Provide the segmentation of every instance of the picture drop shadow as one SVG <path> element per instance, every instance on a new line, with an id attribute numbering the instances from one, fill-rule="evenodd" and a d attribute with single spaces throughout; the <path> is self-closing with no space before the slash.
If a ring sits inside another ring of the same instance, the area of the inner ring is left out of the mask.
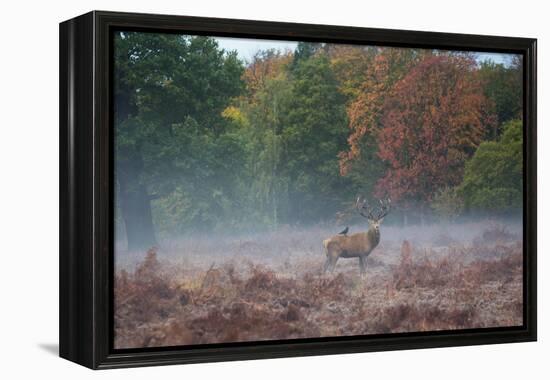
<path id="1" fill-rule="evenodd" d="M 59 344 L 57 343 L 41 343 L 37 345 L 39 346 L 38 347 L 47 352 L 56 356 L 60 355 L 59 354 Z"/>

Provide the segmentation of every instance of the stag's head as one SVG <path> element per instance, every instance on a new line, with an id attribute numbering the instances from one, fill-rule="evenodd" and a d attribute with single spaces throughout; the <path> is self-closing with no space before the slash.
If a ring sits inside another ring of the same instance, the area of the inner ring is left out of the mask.
<path id="1" fill-rule="evenodd" d="M 361 197 L 358 197 L 356 203 L 356 208 L 359 214 L 364 217 L 368 219 L 369 226 L 379 232 L 379 227 L 382 223 L 385 217 L 389 212 L 391 208 L 391 201 L 388 197 L 386 200 L 379 200 L 379 207 L 371 207 L 365 199 L 361 199 Z"/>

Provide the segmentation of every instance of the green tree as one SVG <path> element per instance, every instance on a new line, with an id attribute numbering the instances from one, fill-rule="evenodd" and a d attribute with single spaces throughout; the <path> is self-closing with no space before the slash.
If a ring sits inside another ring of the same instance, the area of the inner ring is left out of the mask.
<path id="1" fill-rule="evenodd" d="M 502 132 L 501 126 L 513 119 L 521 119 L 522 115 L 522 94 L 523 88 L 522 84 L 523 78 L 522 61 L 519 57 L 514 59 L 510 65 L 506 65 L 489 61 L 482 62 L 478 70 L 480 79 L 483 83 L 485 96 L 492 101 L 495 113 L 497 118 L 497 122 L 492 124 L 486 132 L 486 139 L 496 140 Z"/>
<path id="2" fill-rule="evenodd" d="M 330 62 L 324 50 L 306 59 L 302 58 L 292 70 L 290 95 L 280 111 L 282 129 L 283 159 L 280 170 L 289 180 L 289 207 L 286 213 L 289 220 L 303 222 L 333 216 L 335 212 L 341 208 L 341 200 L 347 198 L 346 193 L 350 179 L 339 176 L 338 153 L 346 148 L 347 120 L 345 109 L 345 97 L 339 90 L 339 84 L 331 67 Z"/>
<path id="3" fill-rule="evenodd" d="M 335 76 L 326 52 L 313 45 L 301 44 L 297 50 L 299 59 L 274 52 L 258 53 L 244 76 L 249 90 L 245 98 L 241 98 L 238 110 L 231 111 L 231 118 L 241 126 L 242 133 L 247 136 L 249 153 L 248 172 L 252 174 L 251 182 L 243 196 L 255 208 L 248 211 L 255 221 L 262 225 L 274 227 L 281 223 L 307 222 L 333 216 L 341 207 L 342 200 L 350 200 L 346 195 L 351 179 L 340 177 L 338 169 L 338 153 L 346 147 L 347 121 L 345 110 L 345 98 L 339 90 L 339 83 Z"/>
<path id="4" fill-rule="evenodd" d="M 522 154 L 523 142 L 523 132 L 522 121 L 514 120 L 503 125 L 504 132 L 498 141 L 485 142 L 480 145 L 474 155 L 466 164 L 463 183 L 459 186 L 459 191 L 464 199 L 466 208 L 473 211 L 502 212 L 511 212 L 519 210 L 522 206 L 523 172 L 523 158 Z"/>
<path id="5" fill-rule="evenodd" d="M 284 112 L 289 108 L 286 104 L 291 97 L 291 85 L 287 72 L 283 71 L 276 76 L 266 79 L 262 87 L 244 108 L 246 112 L 246 121 L 251 125 L 247 133 L 249 144 L 248 172 L 252 173 L 253 178 L 246 192 L 247 204 L 253 205 L 253 210 L 248 209 L 249 213 L 255 215 L 257 222 L 272 227 L 276 227 L 284 217 L 281 213 L 288 203 L 288 186 L 289 178 L 282 172 L 283 164 L 287 158 L 283 154 L 283 138 L 282 133 L 284 126 Z"/>
<path id="6" fill-rule="evenodd" d="M 191 118 L 187 122 L 174 125 L 175 133 L 174 137 L 177 141 L 186 142 L 174 156 L 174 169 L 179 175 L 179 180 L 174 181 L 174 188 L 170 193 L 156 201 L 153 210 L 154 225 L 164 236 L 180 236 L 190 231 L 211 230 L 221 226 L 225 228 L 241 224 L 241 183 L 247 182 L 247 174 L 244 168 L 248 156 L 246 141 L 239 130 L 230 125 L 218 136 L 204 132 Z"/>
<path id="7" fill-rule="evenodd" d="M 319 43 L 306 42 L 300 41 L 297 45 L 293 55 L 293 60 L 289 68 L 292 72 L 299 66 L 301 61 L 306 61 L 313 56 L 320 50 L 323 45 Z"/>
<path id="8" fill-rule="evenodd" d="M 441 189 L 436 193 L 432 202 L 431 206 L 438 215 L 444 220 L 451 221 L 455 219 L 462 213 L 464 206 L 463 200 L 462 199 L 457 188 L 455 187 L 447 187 L 442 189 Z"/>
<path id="9" fill-rule="evenodd" d="M 208 144 L 223 135 L 226 121 L 221 114 L 233 96 L 238 95 L 242 89 L 241 77 L 243 68 L 235 53 L 228 53 L 219 48 L 216 41 L 210 38 L 164 34 L 121 32 L 115 35 L 114 55 L 115 59 L 114 78 L 115 98 L 116 160 L 117 202 L 125 227 L 129 249 L 143 249 L 156 243 L 151 210 L 151 200 L 166 196 L 184 181 L 194 182 L 193 176 L 200 172 L 196 168 L 198 164 L 212 161 L 205 159 L 200 143 Z"/>

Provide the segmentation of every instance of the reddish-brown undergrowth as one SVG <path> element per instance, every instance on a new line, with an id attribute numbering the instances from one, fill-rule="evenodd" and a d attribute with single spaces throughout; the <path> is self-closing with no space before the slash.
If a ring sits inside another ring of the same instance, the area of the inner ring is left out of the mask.
<path id="1" fill-rule="evenodd" d="M 122 348 L 301 338 L 343 335 L 355 335 L 519 325 L 522 321 L 522 257 L 520 244 L 465 247 L 454 247 L 441 256 L 423 249 L 415 250 L 408 242 L 396 263 L 372 262 L 366 278 L 360 277 L 356 267 L 342 265 L 335 274 L 322 275 L 319 269 L 323 258 L 318 258 L 318 267 L 305 257 L 286 262 L 275 268 L 250 262 L 244 264 L 237 260 L 230 260 L 202 269 L 181 268 L 158 260 L 156 249 L 150 250 L 143 261 L 132 271 L 119 270 L 115 277 L 115 347 Z"/>

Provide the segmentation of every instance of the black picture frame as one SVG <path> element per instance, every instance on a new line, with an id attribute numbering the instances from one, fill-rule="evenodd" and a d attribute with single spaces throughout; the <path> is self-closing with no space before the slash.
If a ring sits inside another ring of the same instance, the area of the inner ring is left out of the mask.
<path id="1" fill-rule="evenodd" d="M 536 39 L 394 30 L 194 17 L 94 11 L 60 23 L 60 334 L 60 356 L 93 369 L 314 355 L 468 345 L 535 341 L 537 336 L 536 251 L 537 218 L 536 185 Z M 523 209 L 524 255 L 524 324 L 520 327 L 477 329 L 467 330 L 275 341 L 148 349 L 114 350 L 112 344 L 113 312 L 113 144 L 111 85 L 112 81 L 112 32 L 120 29 L 237 37 L 412 47 L 522 54 L 524 61 L 524 205 Z"/>

